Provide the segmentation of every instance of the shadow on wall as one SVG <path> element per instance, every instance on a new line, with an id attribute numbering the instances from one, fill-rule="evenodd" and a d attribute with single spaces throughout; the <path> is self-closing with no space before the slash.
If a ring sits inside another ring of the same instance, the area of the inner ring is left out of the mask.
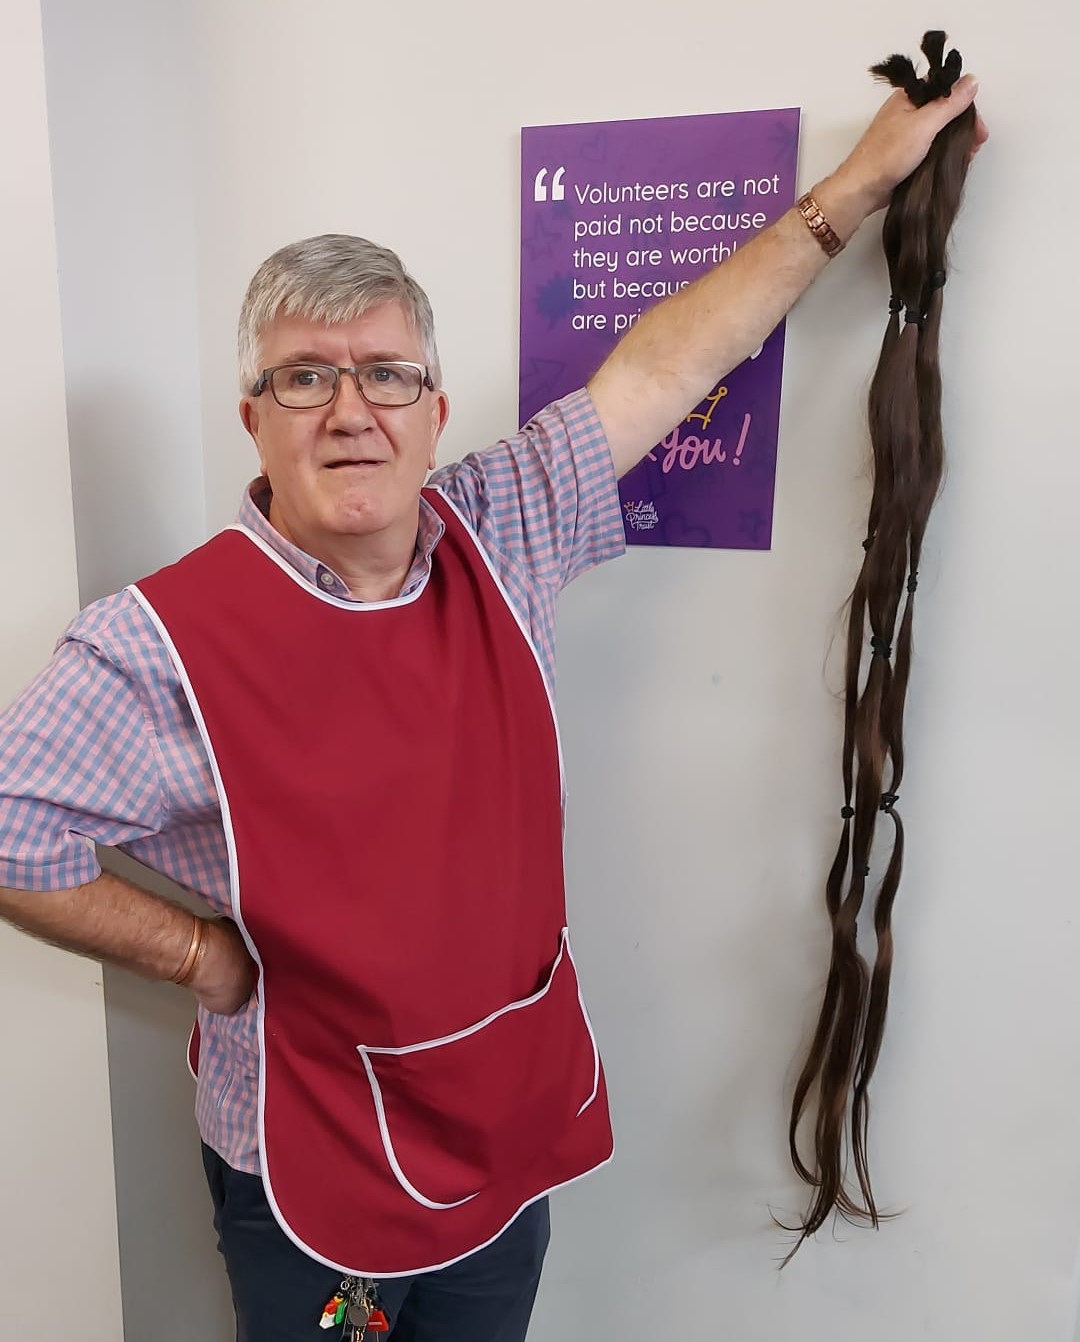
<path id="1" fill-rule="evenodd" d="M 217 1250 L 194 1116 L 194 1084 L 186 1064 L 186 1044 L 195 1013 L 191 993 L 168 984 L 148 982 L 118 969 L 106 968 L 104 978 L 125 1338 L 130 1342 L 153 1338 L 158 1342 L 231 1342 L 235 1332 L 224 1267 Z M 109 869 L 195 909 L 196 903 L 176 887 L 114 850 L 100 854 Z M 185 1284 L 181 1298 L 173 1298 L 181 1282 Z"/>
<path id="2" fill-rule="evenodd" d="M 67 393 L 70 452 L 81 602 L 87 603 L 112 592 L 172 561 L 207 538 L 203 489 L 201 426 L 192 420 L 191 407 L 158 400 L 132 380 L 120 380 L 104 368 L 89 381 L 69 374 Z M 175 399 L 178 388 L 170 388 L 169 395 Z"/>

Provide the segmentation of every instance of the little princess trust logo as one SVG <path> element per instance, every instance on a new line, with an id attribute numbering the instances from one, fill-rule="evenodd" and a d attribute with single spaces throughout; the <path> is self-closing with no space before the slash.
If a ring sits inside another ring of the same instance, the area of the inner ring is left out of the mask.
<path id="1" fill-rule="evenodd" d="M 658 523 L 659 519 L 655 504 L 651 501 L 641 501 L 636 502 L 630 501 L 623 504 L 627 522 L 634 531 L 642 531 L 654 529 Z"/>

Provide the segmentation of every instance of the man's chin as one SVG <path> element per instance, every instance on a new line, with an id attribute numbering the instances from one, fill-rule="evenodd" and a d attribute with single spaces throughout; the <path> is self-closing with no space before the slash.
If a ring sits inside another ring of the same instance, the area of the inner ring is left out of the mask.
<path id="1" fill-rule="evenodd" d="M 395 527 L 404 525 L 406 520 L 397 515 L 390 509 L 366 503 L 338 511 L 330 521 L 327 530 L 343 538 L 351 537 L 358 539 L 381 534 Z"/>

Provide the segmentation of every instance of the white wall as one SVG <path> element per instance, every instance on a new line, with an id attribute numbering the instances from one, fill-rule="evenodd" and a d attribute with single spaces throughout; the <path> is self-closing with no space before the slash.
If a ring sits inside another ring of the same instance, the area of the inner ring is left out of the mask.
<path id="1" fill-rule="evenodd" d="M 1070 240 L 1080 201 L 1069 150 L 1078 131 L 1066 54 L 1077 47 L 1072 0 L 1042 0 L 1017 19 L 998 5 L 958 0 L 947 19 L 969 65 L 980 73 L 994 139 L 977 166 L 956 238 L 943 348 L 950 469 L 923 567 L 904 803 L 911 847 L 896 920 L 898 958 L 888 1035 L 875 1086 L 872 1155 L 881 1202 L 904 1213 L 877 1234 L 842 1230 L 807 1247 L 781 1276 L 774 1269 L 787 1244 L 769 1217 L 794 1218 L 805 1200 L 786 1164 L 784 1125 L 794 1058 L 816 1011 L 828 953 L 820 884 L 837 835 L 839 731 L 835 658 L 823 669 L 858 559 L 867 488 L 861 406 L 883 326 L 887 294 L 874 228 L 867 228 L 799 306 L 789 327 L 774 550 L 769 554 L 640 551 L 575 585 L 563 601 L 560 698 L 570 783 L 569 876 L 580 962 L 609 1071 L 620 1155 L 612 1170 L 556 1199 L 555 1234 L 533 1334 L 605 1339 L 621 1335 L 847 1338 L 1068 1342 L 1080 1300 L 1080 1163 L 1073 1134 L 1080 1111 L 1080 1066 L 1072 1040 L 1080 1002 L 1069 764 L 1079 725 L 1074 688 L 1080 668 L 1070 507 L 1080 485 L 1071 369 L 1077 284 Z M 235 416 L 233 324 L 246 279 L 270 249 L 301 235 L 340 228 L 396 246 L 433 296 L 454 412 L 443 456 L 459 455 L 513 427 L 516 400 L 517 136 L 520 125 L 796 105 L 804 109 L 800 182 L 808 186 L 837 162 L 881 98 L 863 71 L 894 48 L 911 49 L 939 13 L 893 15 L 845 0 L 822 12 L 790 1 L 723 16 L 701 0 L 581 4 L 552 0 L 535 16 L 482 0 L 379 18 L 355 4 L 189 0 L 194 49 L 184 160 L 195 201 L 197 340 L 184 325 L 185 376 L 201 378 L 207 523 L 228 521 L 253 460 Z M 135 470 L 141 435 L 121 433 L 117 460 Z M 161 1110 L 166 1145 L 189 1117 Z M 132 508 L 125 522 L 163 548 Z M 175 95 L 145 90 L 150 112 Z"/>
<path id="2" fill-rule="evenodd" d="M 115 1342 L 120 1334 L 120 1298 L 101 974 L 96 964 L 59 953 L 0 925 L 0 1054 L 5 1086 L 0 1118 L 0 1330 L 5 1339 L 39 1336 L 49 1327 L 64 1327 L 56 1312 L 77 1307 L 79 1335 L 93 1342 Z M 75 561 L 39 8 L 35 0 L 10 0 L 4 11 L 4 40 L 0 47 L 0 124 L 19 132 L 6 135 L 0 190 L 0 243 L 5 256 L 4 321 L 0 325 L 0 364 L 4 394 L 4 434 L 0 454 L 0 498 L 5 504 L 0 539 L 0 701 L 7 702 L 31 679 L 77 607 Z"/>
<path id="3" fill-rule="evenodd" d="M 206 539 L 197 340 L 195 106 L 198 96 L 190 5 L 143 4 L 140 0 L 42 0 L 79 586 L 84 604 L 152 570 Z M 185 1048 L 193 1012 L 189 994 L 106 968 L 104 982 L 125 1336 L 129 1342 L 213 1342 L 230 1337 L 227 1288 L 210 1225 L 211 1208 L 202 1171 Z M 147 884 L 148 874 L 117 854 L 101 854 L 106 866 Z M 184 895 L 158 877 L 150 887 L 175 899 Z M 184 1300 L 183 1309 L 162 1308 L 162 1300 Z"/>
<path id="4" fill-rule="evenodd" d="M 206 539 L 200 424 L 200 389 L 195 351 L 198 297 L 195 264 L 196 177 L 192 128 L 196 98 L 190 17 L 187 7 L 111 0 L 88 6 L 76 0 L 41 0 L 43 22 L 80 591 L 84 603 L 106 594 Z"/>
<path id="5" fill-rule="evenodd" d="M 569 877 L 584 975 L 610 1073 L 620 1157 L 611 1171 L 557 1200 L 553 1249 L 533 1333 L 598 1338 L 647 1334 L 651 1300 L 671 1337 L 781 1337 L 978 1338 L 982 1342 L 1070 1338 L 1076 1306 L 1080 1168 L 1073 1132 L 1080 1110 L 1080 1068 L 1072 1043 L 1080 1003 L 1068 768 L 1077 731 L 1076 560 L 1067 513 L 1080 484 L 1071 386 L 1075 178 L 1061 149 L 1078 125 L 1064 55 L 1076 45 L 1075 8 L 1065 0 L 1033 6 L 1020 26 L 998 6 L 959 0 L 947 16 L 958 45 L 982 76 L 995 138 L 973 177 L 947 296 L 945 354 L 951 475 L 933 526 L 921 598 L 905 802 L 911 850 L 897 917 L 898 961 L 888 1039 L 875 1091 L 873 1159 L 882 1202 L 905 1213 L 881 1232 L 823 1235 L 778 1276 L 785 1243 L 769 1215 L 795 1216 L 805 1200 L 786 1164 L 783 1130 L 793 1059 L 815 1012 L 828 954 L 820 886 L 837 837 L 839 714 L 822 665 L 858 560 L 866 489 L 861 405 L 884 323 L 887 294 L 873 228 L 868 228 L 798 309 L 790 326 L 773 553 L 640 552 L 581 583 L 564 598 L 560 697 L 570 780 Z M 250 458 L 233 418 L 232 319 L 249 272 L 273 246 L 316 230 L 355 230 L 396 246 L 433 294 L 454 410 L 446 455 L 463 453 L 515 424 L 518 132 L 520 125 L 800 104 L 805 109 L 800 181 L 808 186 L 837 162 L 882 96 L 864 70 L 941 18 L 856 4 L 760 6 L 723 14 L 699 0 L 582 5 L 561 0 L 524 13 L 489 2 L 423 7 L 390 27 L 343 0 L 319 6 L 320 40 L 296 41 L 314 22 L 306 5 L 203 4 L 208 183 L 200 268 L 209 515 L 227 519 Z"/>

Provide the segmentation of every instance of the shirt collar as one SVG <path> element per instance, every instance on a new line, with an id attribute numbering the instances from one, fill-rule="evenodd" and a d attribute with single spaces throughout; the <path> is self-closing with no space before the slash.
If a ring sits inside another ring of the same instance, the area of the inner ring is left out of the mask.
<path id="1" fill-rule="evenodd" d="M 273 491 L 266 476 L 260 475 L 247 487 L 236 519 L 268 545 L 308 582 L 322 592 L 347 600 L 354 600 L 346 584 L 337 573 L 290 542 L 273 527 L 268 516 Z M 417 541 L 413 562 L 398 597 L 404 597 L 413 593 L 430 572 L 432 554 L 445 529 L 444 524 L 425 497 L 421 496 Z"/>

